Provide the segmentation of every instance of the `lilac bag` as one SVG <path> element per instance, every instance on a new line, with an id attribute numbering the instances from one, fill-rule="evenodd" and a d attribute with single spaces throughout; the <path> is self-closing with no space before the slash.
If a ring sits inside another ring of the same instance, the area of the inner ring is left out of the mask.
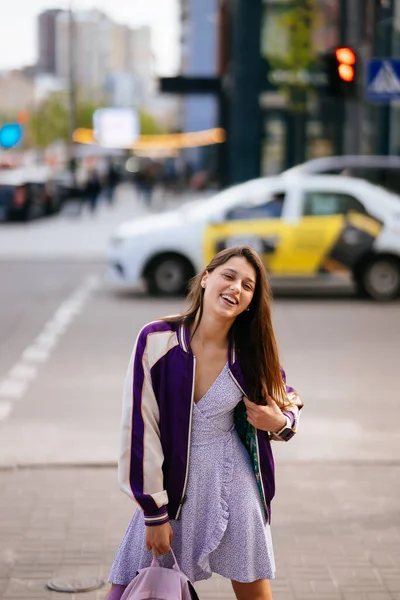
<path id="1" fill-rule="evenodd" d="M 199 600 L 198 596 L 191 583 L 188 579 L 182 572 L 179 567 L 172 549 L 171 551 L 175 563 L 172 569 L 160 567 L 157 558 L 154 556 L 151 566 L 140 570 L 137 575 L 127 587 L 120 600 Z"/>

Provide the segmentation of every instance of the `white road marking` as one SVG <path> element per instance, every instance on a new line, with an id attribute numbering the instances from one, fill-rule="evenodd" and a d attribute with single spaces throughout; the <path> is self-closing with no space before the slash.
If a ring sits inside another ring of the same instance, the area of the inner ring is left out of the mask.
<path id="1" fill-rule="evenodd" d="M 20 363 L 11 369 L 9 376 L 12 378 L 32 380 L 36 377 L 37 373 L 37 367 L 32 366 L 24 363 Z"/>
<path id="2" fill-rule="evenodd" d="M 24 361 L 30 362 L 34 362 L 43 363 L 47 361 L 50 355 L 49 352 L 34 346 L 29 346 L 23 353 L 21 357 Z"/>
<path id="3" fill-rule="evenodd" d="M 72 294 L 69 298 L 62 303 L 53 316 L 45 325 L 42 331 L 31 345 L 24 350 L 18 363 L 12 367 L 9 373 L 0 383 L 0 398 L 9 400 L 5 402 L 0 402 L 0 421 L 8 417 L 12 409 L 12 401 L 21 399 L 25 394 L 30 384 L 36 376 L 40 364 L 44 364 L 50 357 L 61 336 L 65 333 L 72 322 L 82 311 L 92 291 L 100 285 L 100 278 L 96 276 L 89 276 Z"/>
<path id="4" fill-rule="evenodd" d="M 57 344 L 58 340 L 56 336 L 52 335 L 51 336 L 44 333 L 37 337 L 35 341 L 35 345 L 40 347 L 42 349 L 50 350 Z"/>
<path id="5" fill-rule="evenodd" d="M 0 398 L 13 399 L 13 400 L 22 398 L 29 384 L 25 381 L 9 378 L 0 383 Z"/>
<path id="6" fill-rule="evenodd" d="M 0 420 L 1 420 L 7 417 L 11 411 L 12 406 L 11 403 L 7 402 L 0 402 Z"/>

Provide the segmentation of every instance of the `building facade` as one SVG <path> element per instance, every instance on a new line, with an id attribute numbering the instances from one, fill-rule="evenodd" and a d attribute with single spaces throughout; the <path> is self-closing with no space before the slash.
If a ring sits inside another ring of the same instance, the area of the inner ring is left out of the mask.
<path id="1" fill-rule="evenodd" d="M 38 17 L 38 54 L 37 71 L 39 74 L 52 75 L 56 75 L 56 48 L 57 18 L 64 11 L 57 9 L 51 9 L 40 13 Z"/>
<path id="2" fill-rule="evenodd" d="M 187 77 L 212 77 L 218 75 L 218 0 L 181 0 L 181 74 Z M 198 131 L 215 127 L 218 122 L 218 102 L 215 96 L 199 95 L 187 95 L 181 100 L 182 110 L 182 128 L 184 132 Z M 186 157 L 194 169 L 208 168 L 209 157 L 204 149 L 193 149 L 186 152 Z"/>
<path id="3" fill-rule="evenodd" d="M 70 21 L 70 15 L 66 13 L 59 14 L 56 24 L 56 75 L 68 83 L 70 79 L 70 40 L 73 40 L 74 80 L 81 97 L 97 101 L 106 101 L 115 106 L 143 106 L 150 95 L 154 92 L 155 82 L 151 44 L 151 30 L 146 27 L 135 29 L 114 23 L 101 10 L 74 12 L 72 27 Z"/>
<path id="4" fill-rule="evenodd" d="M 292 72 L 304 72 L 312 73 L 313 69 L 323 68 L 323 56 L 338 47 L 349 46 L 357 53 L 357 64 L 355 94 L 351 97 L 335 97 L 328 95 L 327 90 L 311 81 L 303 86 L 289 83 L 277 83 L 261 86 L 260 98 L 262 131 L 260 166 L 260 174 L 276 174 L 289 167 L 309 159 L 336 154 L 377 154 L 400 153 L 400 110 L 397 103 L 385 107 L 373 104 L 366 97 L 365 75 L 367 63 L 373 57 L 399 56 L 400 46 L 400 0 L 305 0 L 301 3 L 290 0 L 254 0 L 252 7 L 262 4 L 262 12 L 260 34 L 260 53 L 268 68 L 266 77 L 270 79 L 275 70 L 288 74 Z M 233 20 L 243 0 L 231 1 Z"/>
<path id="5" fill-rule="evenodd" d="M 0 116 L 6 121 L 11 118 L 16 118 L 19 112 L 25 110 L 31 110 L 35 104 L 35 84 L 33 79 L 26 76 L 19 71 L 11 71 L 0 73 Z"/>
<path id="6" fill-rule="evenodd" d="M 263 93 L 262 103 L 263 109 L 263 140 L 261 168 L 261 174 L 276 174 L 287 168 L 305 160 L 336 153 L 339 142 L 335 139 L 338 116 L 335 100 L 327 98 L 322 90 L 311 83 L 303 86 L 277 85 L 277 88 Z M 269 64 L 272 72 L 281 65 L 281 69 L 289 71 L 311 71 L 313 65 L 318 63 L 322 56 L 340 44 L 340 0 L 314 0 L 304 4 L 306 8 L 300 9 L 298 3 L 291 1 L 263 0 L 262 10 L 261 47 L 261 55 Z M 309 39 L 308 44 L 300 58 L 295 57 L 302 49 L 297 47 L 297 37 Z"/>

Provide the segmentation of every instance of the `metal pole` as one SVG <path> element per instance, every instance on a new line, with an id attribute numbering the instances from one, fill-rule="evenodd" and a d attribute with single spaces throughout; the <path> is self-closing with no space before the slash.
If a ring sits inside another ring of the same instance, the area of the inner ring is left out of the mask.
<path id="1" fill-rule="evenodd" d="M 76 188 L 76 175 L 73 134 L 76 129 L 76 88 L 75 65 L 75 24 L 72 4 L 72 0 L 69 2 L 69 8 L 68 13 L 69 17 L 68 22 L 68 43 L 69 65 L 69 167 L 71 174 L 71 178 L 73 187 Z"/>
<path id="2" fill-rule="evenodd" d="M 334 104 L 334 120 L 340 125 L 334 128 L 334 139 L 333 141 L 335 150 L 335 154 L 340 155 L 344 154 L 344 145 L 346 121 L 346 103 L 344 97 L 338 97 Z M 348 34 L 348 0 L 340 0 L 339 9 L 339 46 L 346 46 Z"/>
<path id="3" fill-rule="evenodd" d="M 339 19 L 340 19 L 339 34 L 339 41 L 340 45 L 346 45 L 347 41 L 348 21 L 348 4 L 347 0 L 340 0 Z"/>
<path id="4" fill-rule="evenodd" d="M 389 58 L 392 56 L 393 43 L 393 28 L 394 6 L 394 0 L 378 0 L 377 13 L 378 20 L 376 29 L 375 48 L 376 57 Z M 388 105 L 378 108 L 378 114 L 377 125 L 378 129 L 376 138 L 377 140 L 377 153 L 380 155 L 390 155 L 391 108 L 390 102 Z"/>
<path id="5" fill-rule="evenodd" d="M 229 124 L 229 180 L 230 184 L 243 182 L 253 178 L 259 177 L 261 165 L 262 115 L 259 100 L 262 77 L 262 61 L 260 53 L 260 45 L 262 10 L 262 0 L 237 0 L 232 3 L 233 11 L 232 34 L 231 85 Z"/>

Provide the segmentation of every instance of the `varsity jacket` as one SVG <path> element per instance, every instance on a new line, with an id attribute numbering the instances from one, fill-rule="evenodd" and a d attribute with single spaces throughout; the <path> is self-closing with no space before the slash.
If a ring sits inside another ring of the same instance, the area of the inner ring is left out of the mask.
<path id="1" fill-rule="evenodd" d="M 178 519 L 184 503 L 189 471 L 196 360 L 189 346 L 190 331 L 186 324 L 157 321 L 145 326 L 139 333 L 130 361 L 124 385 L 118 477 L 121 489 L 136 502 L 143 512 L 147 526 L 161 525 L 171 519 Z M 282 374 L 290 404 L 284 412 L 288 423 L 278 435 L 258 430 L 248 423 L 244 401 L 240 402 L 235 410 L 235 428 L 251 457 L 256 480 L 268 521 L 271 516 L 270 504 L 275 492 L 274 471 L 274 462 L 270 443 L 271 439 L 287 441 L 295 434 L 302 405 L 300 397 L 291 387 L 287 386 L 283 369 Z M 230 343 L 228 355 L 229 374 L 244 396 L 247 389 L 234 345 Z"/>

